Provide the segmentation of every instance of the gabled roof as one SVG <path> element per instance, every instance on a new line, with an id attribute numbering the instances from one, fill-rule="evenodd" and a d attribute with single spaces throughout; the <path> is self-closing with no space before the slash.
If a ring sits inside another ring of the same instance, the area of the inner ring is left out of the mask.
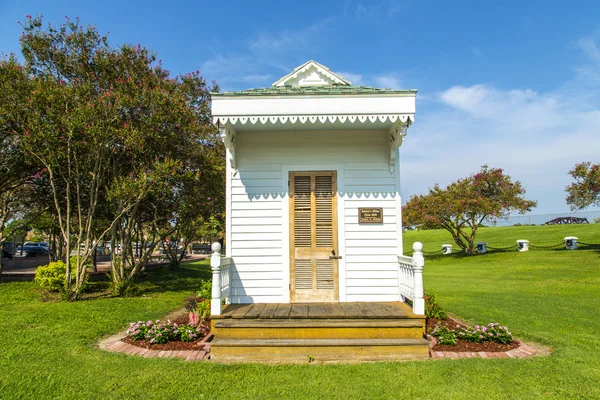
<path id="1" fill-rule="evenodd" d="M 289 74 L 281 78 L 271 85 L 275 87 L 286 86 L 311 86 L 334 85 L 351 85 L 351 82 L 345 80 L 342 76 L 332 72 L 326 67 L 312 60 L 311 60 L 297 67 Z"/>

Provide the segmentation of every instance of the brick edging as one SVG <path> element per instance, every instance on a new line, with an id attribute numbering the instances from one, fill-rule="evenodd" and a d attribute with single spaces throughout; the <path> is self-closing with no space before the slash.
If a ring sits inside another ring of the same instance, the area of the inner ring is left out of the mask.
<path id="1" fill-rule="evenodd" d="M 518 341 L 519 347 L 503 352 L 462 352 L 440 351 L 433 350 L 433 348 L 437 343 L 436 338 L 428 334 L 427 340 L 429 341 L 429 353 L 431 359 L 450 359 L 473 358 L 526 358 L 534 356 L 537 353 L 536 350 L 522 342 Z"/>
<path id="2" fill-rule="evenodd" d="M 205 343 L 202 349 L 196 350 L 175 350 L 171 351 L 163 350 L 155 350 L 139 347 L 122 341 L 127 335 L 125 330 L 109 337 L 99 342 L 98 347 L 102 350 L 110 352 L 119 352 L 124 354 L 140 356 L 146 358 L 181 358 L 187 361 L 200 361 L 209 360 L 210 356 L 210 343 Z M 209 339 L 210 335 L 209 333 L 203 340 Z"/>

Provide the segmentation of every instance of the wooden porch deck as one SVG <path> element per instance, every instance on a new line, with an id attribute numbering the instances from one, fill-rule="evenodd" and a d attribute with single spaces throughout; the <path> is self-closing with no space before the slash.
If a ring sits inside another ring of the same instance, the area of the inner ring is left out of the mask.
<path id="1" fill-rule="evenodd" d="M 412 309 L 403 303 L 397 302 L 368 303 L 282 303 L 232 304 L 225 307 L 221 315 L 212 316 L 211 326 L 214 337 L 211 346 L 211 358 L 218 362 L 266 362 L 273 363 L 288 362 L 297 363 L 306 362 L 307 358 L 325 362 L 345 362 L 391 360 L 428 359 L 428 345 L 425 339 L 425 316 L 413 314 Z"/>
<path id="2" fill-rule="evenodd" d="M 236 319 L 422 319 L 423 317 L 414 314 L 409 306 L 403 303 L 397 302 L 344 302 L 340 303 L 268 303 L 242 304 L 232 304 L 225 306 L 221 315 L 211 317 L 215 320 L 231 318 Z"/>

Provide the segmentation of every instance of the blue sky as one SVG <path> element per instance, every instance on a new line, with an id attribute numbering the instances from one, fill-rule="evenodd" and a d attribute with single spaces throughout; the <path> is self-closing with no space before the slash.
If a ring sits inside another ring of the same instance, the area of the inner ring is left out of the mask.
<path id="1" fill-rule="evenodd" d="M 226 90 L 267 86 L 311 58 L 340 73 L 355 84 L 385 87 L 418 89 L 416 121 L 401 149 L 402 194 L 405 199 L 411 194 L 425 191 L 435 183 L 444 184 L 477 171 L 482 164 L 503 168 L 526 186 L 529 198 L 539 200 L 534 214 L 568 212 L 563 189 L 570 181 L 567 171 L 578 161 L 600 161 L 600 3 L 593 1 L 383 1 L 170 1 L 12 1 L 0 0 L 0 52 L 19 52 L 20 21 L 27 15 L 43 14 L 45 22 L 58 24 L 67 16 L 80 18 L 82 24 L 96 24 L 100 32 L 110 32 L 111 44 L 139 43 L 155 51 L 165 66 L 176 74 L 199 69 L 207 80 L 216 80 Z"/>

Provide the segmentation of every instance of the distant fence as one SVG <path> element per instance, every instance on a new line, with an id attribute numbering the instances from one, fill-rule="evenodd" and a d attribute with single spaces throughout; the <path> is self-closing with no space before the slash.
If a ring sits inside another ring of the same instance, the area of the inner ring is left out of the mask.
<path id="1" fill-rule="evenodd" d="M 492 221 L 484 221 L 484 225 L 489 226 L 504 226 L 527 225 L 542 225 L 554 219 L 566 217 L 585 218 L 591 224 L 600 222 L 600 211 L 585 211 L 583 212 L 572 212 L 548 214 L 530 215 L 522 215 L 510 216 L 507 220 L 501 219 L 494 222 Z"/>

